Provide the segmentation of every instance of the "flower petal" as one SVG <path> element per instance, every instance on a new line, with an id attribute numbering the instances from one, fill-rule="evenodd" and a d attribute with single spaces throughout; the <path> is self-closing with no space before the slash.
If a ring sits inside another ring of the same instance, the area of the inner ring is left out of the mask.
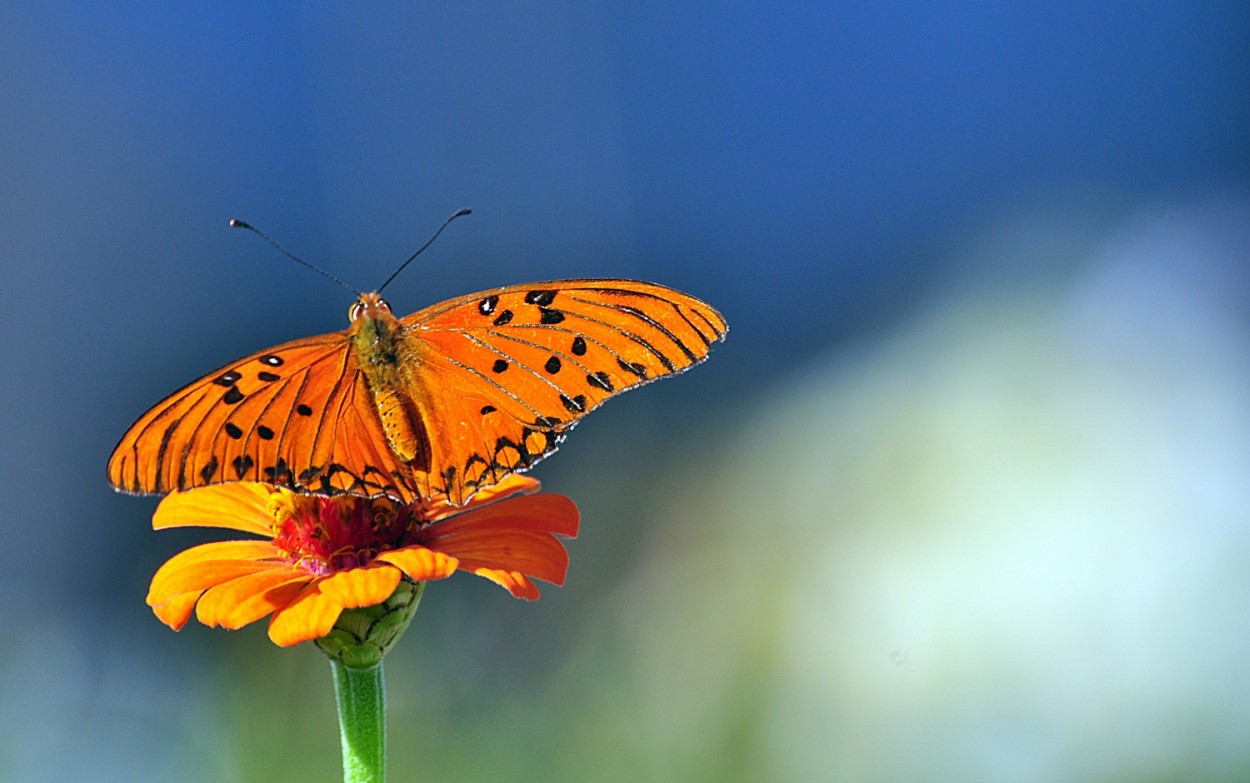
<path id="1" fill-rule="evenodd" d="M 435 551 L 421 545 L 415 545 L 381 553 L 375 558 L 375 562 L 380 561 L 394 565 L 410 578 L 420 582 L 438 580 L 446 578 L 456 571 L 459 564 L 458 560 L 440 551 Z"/>
<path id="2" fill-rule="evenodd" d="M 282 552 L 269 541 L 244 540 L 212 542 L 193 546 L 171 557 L 161 568 L 179 568 L 194 562 L 209 560 L 262 560 L 282 557 Z"/>
<path id="3" fill-rule="evenodd" d="M 163 604 L 151 604 L 154 613 L 159 620 L 175 631 L 180 631 L 189 619 L 202 592 L 197 590 L 180 594 L 171 598 Z"/>
<path id="4" fill-rule="evenodd" d="M 323 594 L 339 603 L 344 609 L 377 605 L 384 602 L 395 590 L 402 576 L 399 567 L 388 563 L 377 563 L 366 567 L 345 570 L 324 578 L 317 584 Z"/>
<path id="5" fill-rule="evenodd" d="M 280 565 L 265 571 L 240 577 L 207 590 L 200 599 L 196 607 L 197 618 L 206 626 L 218 625 L 228 629 L 238 629 L 289 604 L 299 592 L 301 588 L 315 577 L 302 569 L 287 565 Z"/>
<path id="6" fill-rule="evenodd" d="M 569 537 L 576 537 L 579 525 L 579 512 L 573 501 L 562 495 L 551 493 L 506 499 L 486 507 L 460 513 L 438 521 L 429 527 L 428 531 L 436 536 L 452 535 L 467 528 L 500 530 L 509 529 L 538 531 Z"/>
<path id="7" fill-rule="evenodd" d="M 190 548 L 176 555 L 160 567 L 153 578 L 147 599 L 150 606 L 163 605 L 181 593 L 203 590 L 236 578 L 272 568 L 274 563 L 261 559 L 277 556 L 277 550 L 268 542 L 215 542 Z"/>
<path id="8" fill-rule="evenodd" d="M 529 596 L 531 589 L 523 586 L 510 575 L 518 572 L 560 585 L 564 582 L 568 564 L 568 554 L 554 534 L 574 536 L 578 531 L 579 513 L 571 499 L 559 495 L 549 494 L 507 499 L 491 506 L 455 516 L 430 526 L 423 534 L 424 544 L 457 557 L 461 562 L 461 567 L 497 581 L 515 594 Z M 507 575 L 495 578 L 484 571 Z"/>
<path id="9" fill-rule="evenodd" d="M 149 606 L 159 606 L 167 603 L 174 598 L 188 592 L 202 592 L 207 589 L 253 574 L 270 570 L 271 566 L 253 561 L 214 561 L 206 563 L 196 564 L 172 573 L 159 573 L 154 579 L 146 600 Z"/>
<path id="10" fill-rule="evenodd" d="M 153 518 L 153 529 L 193 526 L 227 528 L 270 537 L 274 520 L 268 509 L 270 498 L 277 490 L 269 485 L 253 482 L 234 482 L 169 493 L 159 504 Z"/>
<path id="11" fill-rule="evenodd" d="M 286 647 L 323 637 L 332 629 L 343 608 L 337 601 L 322 593 L 319 588 L 319 579 L 305 586 L 284 608 L 275 611 L 269 625 L 268 632 L 270 639 L 279 646 Z"/>
<path id="12" fill-rule="evenodd" d="M 483 567 L 471 569 L 473 573 L 493 581 L 508 590 L 516 597 L 531 600 L 536 600 L 541 596 L 538 587 L 521 572 Z"/>
<path id="13" fill-rule="evenodd" d="M 460 560 L 460 568 L 476 572 L 480 568 L 497 569 L 510 572 L 517 571 L 560 585 L 564 582 L 569 560 L 567 552 L 559 541 L 549 534 L 526 531 L 510 531 L 472 530 L 441 540 L 429 542 L 430 546 L 435 546 Z"/>

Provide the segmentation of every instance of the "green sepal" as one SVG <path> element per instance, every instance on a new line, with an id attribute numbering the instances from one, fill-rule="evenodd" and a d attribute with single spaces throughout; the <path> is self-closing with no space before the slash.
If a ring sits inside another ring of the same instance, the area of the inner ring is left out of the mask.
<path id="1" fill-rule="evenodd" d="M 376 666 L 399 639 L 412 621 L 424 589 L 424 583 L 412 581 L 405 576 L 387 601 L 372 606 L 344 610 L 329 633 L 315 642 L 318 648 L 329 657 L 350 668 L 365 669 Z"/>

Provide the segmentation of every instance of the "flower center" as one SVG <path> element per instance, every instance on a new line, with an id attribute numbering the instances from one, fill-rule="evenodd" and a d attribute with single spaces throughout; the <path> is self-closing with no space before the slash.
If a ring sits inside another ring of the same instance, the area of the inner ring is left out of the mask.
<path id="1" fill-rule="evenodd" d="M 286 552 L 290 560 L 319 576 L 366 565 L 381 552 L 397 549 L 416 542 L 418 534 L 425 521 L 418 508 L 401 505 L 384 498 L 368 499 L 351 496 L 331 498 L 301 495 L 292 495 L 274 507 L 275 523 L 274 544 Z"/>

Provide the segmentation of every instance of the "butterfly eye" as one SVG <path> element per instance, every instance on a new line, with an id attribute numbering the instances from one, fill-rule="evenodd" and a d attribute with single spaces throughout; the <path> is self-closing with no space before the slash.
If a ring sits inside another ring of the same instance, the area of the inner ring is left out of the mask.
<path id="1" fill-rule="evenodd" d="M 349 321 L 354 323 L 360 316 L 364 304 L 358 301 L 352 304 L 349 308 Z"/>
<path id="2" fill-rule="evenodd" d="M 388 301 L 384 299 L 379 299 L 378 302 L 379 305 L 386 310 L 390 312 L 391 308 Z"/>

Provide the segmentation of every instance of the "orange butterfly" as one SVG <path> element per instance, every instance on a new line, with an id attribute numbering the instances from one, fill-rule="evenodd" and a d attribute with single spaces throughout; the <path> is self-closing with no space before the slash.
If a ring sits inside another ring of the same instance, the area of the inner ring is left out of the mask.
<path id="1" fill-rule="evenodd" d="M 108 464 L 108 479 L 116 488 L 133 493 L 161 493 L 238 480 L 259 481 L 317 494 L 389 495 L 403 502 L 439 497 L 458 505 L 513 472 L 524 471 L 555 450 L 572 425 L 611 396 L 699 363 L 728 330 L 722 315 L 702 301 L 661 285 L 635 281 L 580 279 L 511 286 L 467 295 L 397 319 L 378 293 L 362 294 L 352 308 L 347 331 L 295 340 L 235 361 L 179 390 L 143 415 L 121 439 Z"/>

